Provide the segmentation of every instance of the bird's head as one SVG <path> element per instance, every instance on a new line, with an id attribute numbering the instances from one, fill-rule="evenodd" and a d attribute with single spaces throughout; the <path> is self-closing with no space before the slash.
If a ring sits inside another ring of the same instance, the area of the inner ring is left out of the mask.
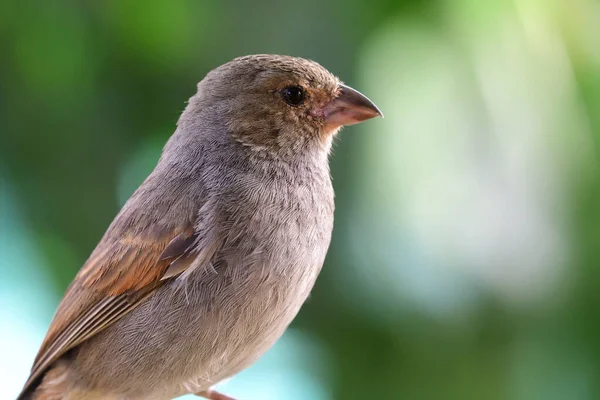
<path id="1" fill-rule="evenodd" d="M 194 108 L 218 114 L 235 140 L 253 151 L 273 154 L 281 156 L 297 154 L 310 148 L 329 148 L 332 136 L 343 126 L 355 124 L 382 114 L 372 101 L 357 91 L 345 85 L 336 77 L 316 62 L 294 57 L 273 55 L 253 55 L 235 59 L 211 71 L 198 85 L 198 93 L 189 103 Z"/>

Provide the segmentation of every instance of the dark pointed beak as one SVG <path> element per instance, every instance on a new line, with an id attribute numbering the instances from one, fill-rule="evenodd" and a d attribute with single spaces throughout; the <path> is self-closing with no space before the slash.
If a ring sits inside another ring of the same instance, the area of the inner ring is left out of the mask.
<path id="1" fill-rule="evenodd" d="M 323 114 L 326 124 L 332 126 L 343 126 L 352 125 L 379 116 L 383 117 L 382 113 L 376 105 L 364 95 L 349 86 L 344 85 L 340 85 L 340 94 L 323 108 Z"/>

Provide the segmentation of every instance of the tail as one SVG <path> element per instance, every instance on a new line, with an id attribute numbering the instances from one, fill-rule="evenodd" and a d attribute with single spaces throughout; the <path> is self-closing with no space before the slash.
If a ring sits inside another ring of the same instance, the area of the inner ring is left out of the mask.
<path id="1" fill-rule="evenodd" d="M 29 392 L 21 392 L 19 396 L 18 395 L 17 400 L 33 400 L 33 395 Z"/>
<path id="2" fill-rule="evenodd" d="M 67 398 L 69 389 L 69 363 L 65 360 L 61 360 L 56 363 L 40 377 L 32 381 L 28 380 L 17 400 L 62 400 Z"/>

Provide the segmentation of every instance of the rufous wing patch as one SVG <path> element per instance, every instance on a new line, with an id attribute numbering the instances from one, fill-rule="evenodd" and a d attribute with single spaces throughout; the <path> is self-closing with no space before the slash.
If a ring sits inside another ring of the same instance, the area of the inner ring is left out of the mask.
<path id="1" fill-rule="evenodd" d="M 183 228 L 166 230 L 154 229 L 152 236 L 133 235 L 126 233 L 114 236 L 108 235 L 103 238 L 75 278 L 58 308 L 44 341 L 41 346 L 22 394 L 27 393 L 33 383 L 42 376 L 45 370 L 69 350 L 112 324 L 134 308 L 147 296 L 159 286 L 165 282 L 163 278 L 170 265 L 179 260 L 190 260 L 178 265 L 178 273 L 184 272 L 186 265 L 192 264 L 194 247 L 197 237 L 194 233 L 194 227 L 190 224 Z M 177 275 L 170 272 L 170 276 Z"/>

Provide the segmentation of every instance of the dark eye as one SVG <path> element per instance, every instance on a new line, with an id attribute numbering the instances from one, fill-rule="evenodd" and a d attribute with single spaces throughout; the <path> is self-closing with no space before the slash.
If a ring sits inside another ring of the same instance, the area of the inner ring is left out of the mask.
<path id="1" fill-rule="evenodd" d="M 295 86 L 291 86 L 284 88 L 281 92 L 282 97 L 287 104 L 294 106 L 300 105 L 304 101 L 305 97 L 304 91 L 301 87 Z"/>

